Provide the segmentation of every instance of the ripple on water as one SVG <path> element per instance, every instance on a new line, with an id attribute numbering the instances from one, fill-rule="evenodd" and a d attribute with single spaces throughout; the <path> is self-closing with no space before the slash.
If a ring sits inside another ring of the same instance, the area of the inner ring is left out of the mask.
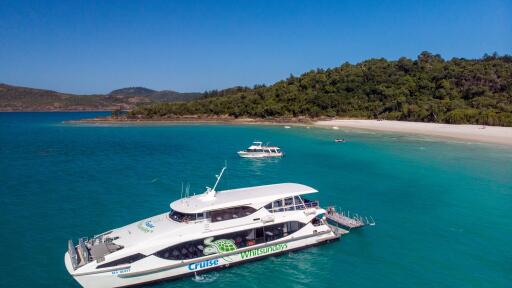
<path id="1" fill-rule="evenodd" d="M 195 276 L 191 279 L 195 282 L 198 283 L 210 283 L 214 281 L 219 277 L 219 273 L 217 272 L 210 272 L 212 273 L 199 274 L 193 275 Z"/>

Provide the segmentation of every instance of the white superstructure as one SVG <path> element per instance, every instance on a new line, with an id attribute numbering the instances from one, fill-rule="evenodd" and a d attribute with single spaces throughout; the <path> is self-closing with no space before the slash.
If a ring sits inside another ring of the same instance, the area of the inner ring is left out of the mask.
<path id="1" fill-rule="evenodd" d="M 248 158 L 255 158 L 276 157 L 280 157 L 284 155 L 280 148 L 276 146 L 262 146 L 262 142 L 257 141 L 252 143 L 252 145 L 245 150 L 244 150 L 237 152 L 241 157 Z"/>
<path id="2" fill-rule="evenodd" d="M 76 247 L 70 240 L 64 259 L 67 270 L 83 287 L 121 287 L 175 278 L 222 268 L 267 256 L 278 254 L 319 244 L 339 237 L 327 224 L 324 216 L 325 210 L 319 207 L 318 202 L 306 200 L 306 195 L 317 193 L 315 189 L 301 184 L 285 183 L 221 191 L 215 192 L 216 184 L 212 189 L 208 188 L 205 193 L 180 199 L 170 204 L 170 211 L 104 233 L 89 239 L 81 239 Z"/>

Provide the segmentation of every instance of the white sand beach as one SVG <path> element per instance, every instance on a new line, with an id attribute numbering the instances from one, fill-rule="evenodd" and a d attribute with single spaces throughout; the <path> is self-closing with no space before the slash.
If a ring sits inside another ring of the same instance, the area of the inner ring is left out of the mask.
<path id="1" fill-rule="evenodd" d="M 390 121 L 384 120 L 380 121 L 374 120 L 330 120 L 326 121 L 317 121 L 314 125 L 325 127 L 340 127 L 380 131 L 408 133 L 464 140 L 477 142 L 481 142 L 506 145 L 512 145 L 512 127 L 504 127 L 473 125 L 460 125 L 416 122 L 394 121 Z"/>

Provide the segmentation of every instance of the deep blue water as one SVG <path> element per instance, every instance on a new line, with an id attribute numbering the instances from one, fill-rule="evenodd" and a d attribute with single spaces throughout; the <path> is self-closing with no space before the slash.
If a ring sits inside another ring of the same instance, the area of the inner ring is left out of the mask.
<path id="1" fill-rule="evenodd" d="M 91 117 L 102 113 L 0 113 L 0 206 L 2 287 L 78 287 L 63 267 L 63 257 L 68 239 L 89 236 L 166 211 L 170 202 L 180 196 L 181 182 L 190 182 L 192 192 L 201 193 L 206 185 L 213 185 L 214 177 L 227 160 L 228 170 L 220 186 L 227 188 L 283 182 L 299 182 L 319 189 L 318 198 L 323 205 L 333 204 L 375 218 L 378 225 L 351 232 L 340 241 L 279 257 L 274 257 L 206 275 L 204 280 L 185 279 L 160 284 L 154 287 L 412 287 L 510 287 L 512 277 L 512 149 L 493 145 L 461 143 L 399 134 L 300 128 L 284 129 L 280 126 L 179 125 L 119 125 L 115 126 L 64 124 L 63 120 Z M 235 153 L 257 139 L 281 146 L 287 154 L 283 159 L 261 160 L 239 159 Z M 340 136 L 350 141 L 338 145 L 332 140 Z"/>

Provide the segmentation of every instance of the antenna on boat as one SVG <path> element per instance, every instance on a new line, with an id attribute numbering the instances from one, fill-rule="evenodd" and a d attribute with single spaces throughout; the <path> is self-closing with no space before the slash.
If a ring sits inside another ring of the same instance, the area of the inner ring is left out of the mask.
<path id="1" fill-rule="evenodd" d="M 212 189 L 213 192 L 215 192 L 215 190 L 218 184 L 219 183 L 224 172 L 227 167 L 225 166 L 224 166 L 221 171 L 219 175 L 215 175 L 217 179 L 215 184 L 213 188 Z"/>
<path id="2" fill-rule="evenodd" d="M 214 188 L 207 187 L 206 194 L 207 197 L 210 198 L 214 198 L 215 196 L 216 191 L 215 190 L 218 185 L 218 184 L 220 181 L 224 172 L 227 167 L 226 163 L 225 165 L 222 169 L 219 175 L 215 175 L 217 179 L 213 187 Z"/>

